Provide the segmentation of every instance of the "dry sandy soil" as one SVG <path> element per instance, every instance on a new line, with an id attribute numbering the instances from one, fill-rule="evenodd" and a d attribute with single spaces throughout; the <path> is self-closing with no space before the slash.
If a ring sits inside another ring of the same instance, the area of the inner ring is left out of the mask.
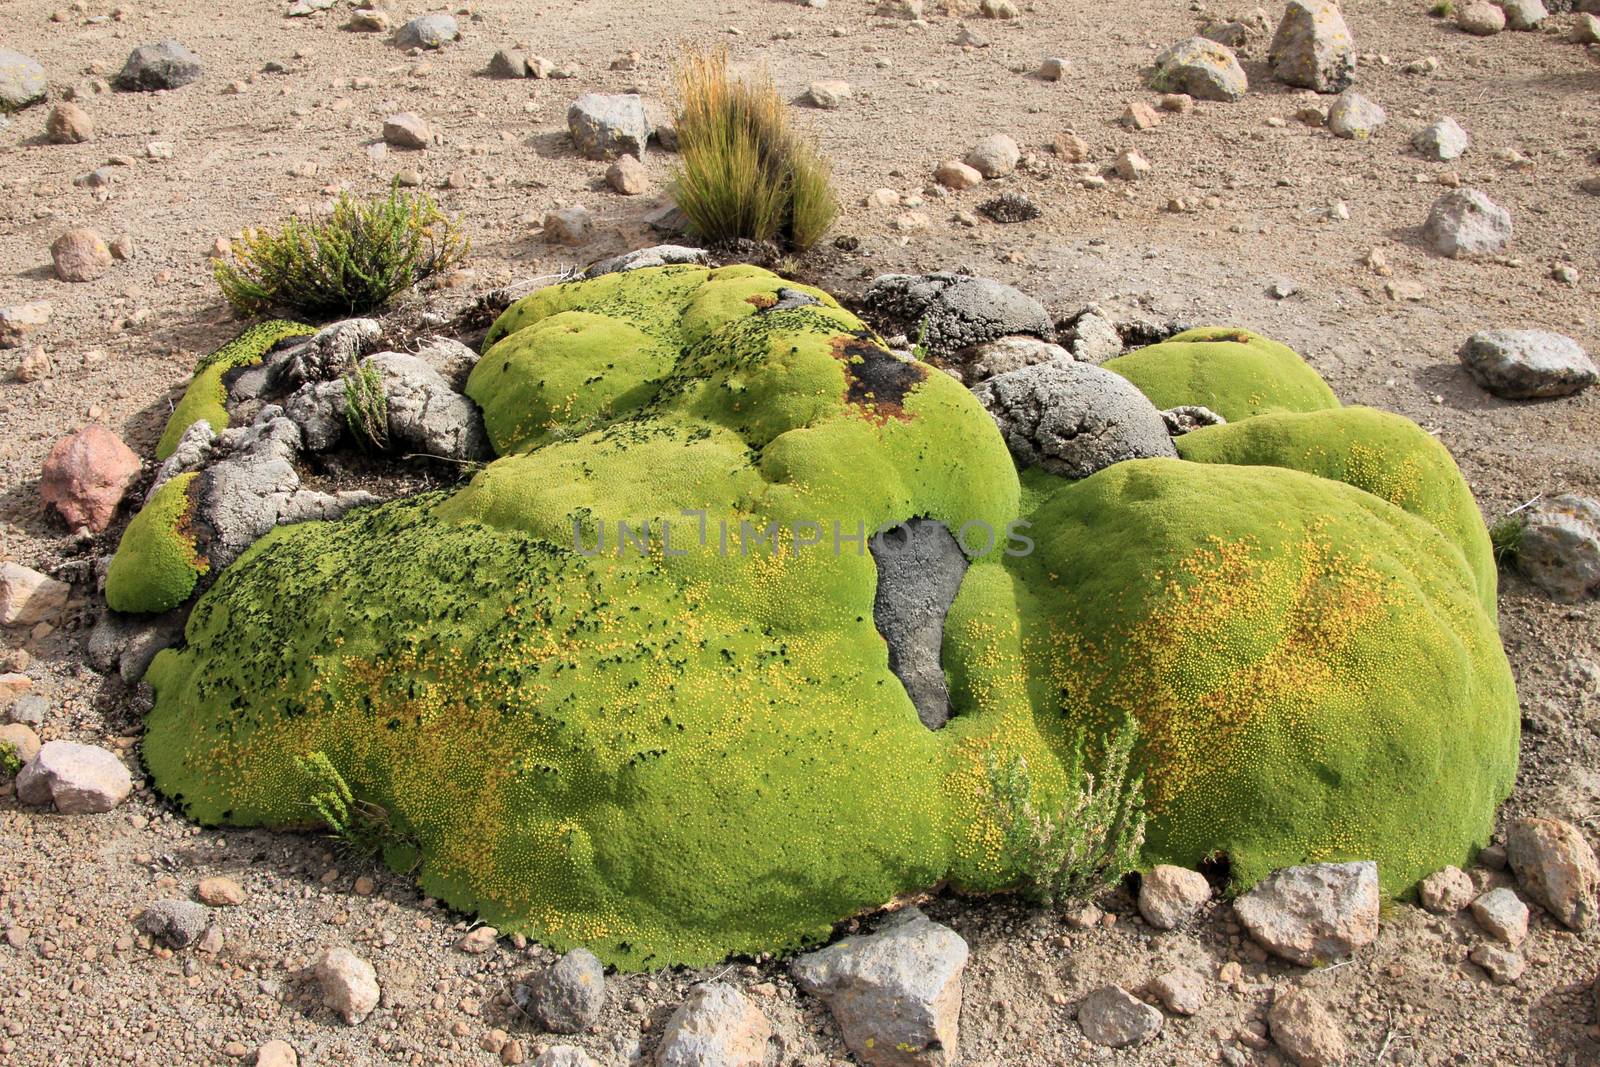
<path id="1" fill-rule="evenodd" d="M 1537 325 L 1600 348 L 1600 201 L 1577 186 L 1600 169 L 1600 60 L 1556 31 L 1472 38 L 1425 14 L 1423 0 L 1352 0 L 1345 13 L 1364 54 L 1356 84 L 1389 111 L 1371 142 L 1349 142 L 1292 120 L 1302 100 L 1269 78 L 1261 45 L 1245 57 L 1253 91 L 1239 104 L 1206 103 L 1143 134 L 1116 125 L 1155 52 L 1230 9 L 1141 1 L 1127 6 L 1036 0 L 1015 23 L 973 20 L 993 45 L 963 51 L 950 17 L 918 27 L 874 17 L 869 0 L 835 0 L 823 11 L 776 0 L 574 0 L 570 4 L 483 0 L 461 19 L 465 39 L 423 59 L 342 27 L 348 9 L 288 20 L 279 4 L 210 3 L 75 10 L 50 20 L 60 0 L 0 0 L 0 43 L 41 60 L 57 97 L 74 87 L 100 132 L 86 145 L 45 144 L 45 107 L 17 114 L 0 132 L 0 306 L 46 298 L 56 314 L 38 336 L 56 370 L 32 385 L 10 379 L 21 349 L 0 353 L 0 556 L 45 570 L 112 550 L 121 525 L 81 546 L 38 504 L 37 473 L 52 442 L 98 416 L 146 456 L 193 361 L 236 331 L 210 280 L 207 254 L 216 238 L 326 202 L 337 189 L 377 192 L 402 168 L 416 169 L 474 236 L 473 269 L 436 298 L 459 305 L 479 291 L 655 241 L 639 222 L 659 197 L 622 198 L 604 188 L 604 165 L 579 160 L 563 135 L 567 103 L 581 91 L 633 89 L 666 100 L 676 42 L 727 43 L 738 63 L 766 63 L 786 95 L 821 77 L 850 80 L 856 93 L 839 111 L 795 110 L 835 160 L 846 209 L 835 232 L 860 238 L 856 252 L 825 247 L 795 266 L 802 275 L 849 297 L 877 272 L 965 268 L 1015 284 L 1063 316 L 1091 301 L 1144 315 L 1251 327 L 1297 347 L 1347 400 L 1400 411 L 1436 433 L 1454 451 L 1490 520 L 1537 494 L 1566 490 L 1600 495 L 1600 390 L 1552 403 L 1508 403 L 1487 397 L 1458 368 L 1453 352 L 1473 329 Z M 0 803 L 0 1063 L 217 1064 L 274 1036 L 289 1039 L 305 1064 L 496 1063 L 479 1038 L 502 1026 L 533 1050 L 550 1039 L 509 1018 L 506 991 L 539 951 L 505 943 L 483 958 L 451 949 L 464 921 L 420 899 L 402 878 L 349 866 L 315 838 L 188 827 L 144 787 L 108 816 L 67 818 Z M 929 909 L 972 942 L 960 1040 L 966 1064 L 1284 1062 L 1272 1048 L 1253 1049 L 1274 984 L 1307 984 L 1342 1022 L 1358 1063 L 1600 1063 L 1592 990 L 1600 946 L 1536 914 L 1525 977 L 1503 988 L 1465 959 L 1482 935 L 1471 922 L 1393 906 L 1377 945 L 1341 967 L 1310 973 L 1259 959 L 1218 903 L 1192 929 L 1156 934 L 1121 895 L 1106 903 L 1121 921 L 1086 933 L 1012 903 L 935 899 Z M 1506 811 L 1566 817 L 1599 834 L 1600 605 L 1560 606 L 1508 577 L 1500 620 L 1525 705 L 1524 772 Z M 96 607 L 86 600 L 65 627 L 40 639 L 5 634 L 53 708 L 42 735 L 134 748 L 142 698 L 85 666 L 80 643 Z M 859 206 L 879 186 L 920 194 L 933 167 L 994 130 L 1013 134 L 1042 164 L 1001 182 L 1038 200 L 1044 217 L 1028 224 L 964 226 L 952 218 L 989 190 L 927 202 L 928 230 L 897 230 L 898 210 Z M 1243 962 L 1245 978 L 1135 1052 L 1087 1045 L 1071 1018 L 1078 997 L 1109 980 L 1134 986 L 1178 961 L 1212 975 L 1229 959 Z M 236 877 L 249 899 L 223 917 L 227 943 L 218 955 L 161 955 L 137 944 L 129 918 L 154 897 L 184 894 L 211 872 Z M 1432 256 L 1419 229 L 1448 169 L 1511 209 L 1517 228 L 1509 259 L 1468 263 Z M 847 1057 L 831 1020 L 768 960 L 733 965 L 725 977 L 754 989 L 781 1032 L 780 1062 L 821 1066 Z M 625 1064 L 700 974 L 672 972 L 615 978 L 605 1020 L 580 1040 L 604 1064 Z M 351 942 L 378 966 L 386 1004 L 360 1028 L 344 1028 L 323 1008 L 298 970 L 330 940 Z M 94 93 L 135 45 L 171 36 L 205 61 L 200 82 L 163 94 Z M 132 238 L 136 253 L 97 282 L 70 285 L 51 276 L 48 244 L 73 223 Z M 1148 180 L 1081 190 L 1042 148 L 1069 127 L 1105 162 L 1135 146 L 1154 164 Z M 492 52 L 516 42 L 578 71 L 573 81 L 494 80 L 482 73 Z M 1443 114 L 1470 131 L 1475 147 L 1454 164 L 1426 163 L 1408 149 L 1410 133 Z M 555 249 L 537 231 L 546 209 L 587 204 L 601 221 L 591 246 Z M 416 110 L 443 133 L 426 152 L 373 151 L 384 115 Z M 103 198 L 72 180 L 117 155 L 128 160 Z M 1055 85 L 1026 75 L 1045 55 L 1071 58 L 1072 73 Z M 653 151 L 646 162 L 659 189 L 674 161 Z M 1388 282 L 1417 283 L 1419 300 L 1392 300 Z M 637 70 L 609 71 L 614 56 L 639 50 Z M 1435 74 L 1404 74 L 1403 65 L 1432 55 Z M 1386 256 L 1392 279 L 1365 265 L 1372 248 Z M 148 159 L 150 141 L 172 142 L 173 159 Z M 1558 264 L 1577 269 L 1576 285 L 1551 279 Z M 377 879 L 370 896 L 352 889 L 362 873 Z M 1298 287 L 1286 300 L 1267 295 L 1278 281 Z M 1211 205 L 1173 214 L 1172 198 Z M 405 2 L 396 22 L 429 9 Z M 1339 200 L 1349 220 L 1322 217 Z"/>

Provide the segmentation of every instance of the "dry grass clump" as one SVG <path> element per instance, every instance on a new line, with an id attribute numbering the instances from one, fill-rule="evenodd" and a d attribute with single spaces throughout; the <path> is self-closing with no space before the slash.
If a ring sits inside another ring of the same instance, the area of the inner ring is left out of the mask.
<path id="1" fill-rule="evenodd" d="M 803 251 L 816 244 L 838 216 L 838 203 L 831 186 L 831 165 L 812 145 L 789 127 L 786 108 L 767 74 L 739 80 L 730 76 L 726 49 L 709 52 L 689 51 L 675 70 L 680 109 L 676 120 L 681 166 L 673 186 L 674 199 L 699 237 L 719 244 L 744 239 L 765 242 L 781 241 Z"/>

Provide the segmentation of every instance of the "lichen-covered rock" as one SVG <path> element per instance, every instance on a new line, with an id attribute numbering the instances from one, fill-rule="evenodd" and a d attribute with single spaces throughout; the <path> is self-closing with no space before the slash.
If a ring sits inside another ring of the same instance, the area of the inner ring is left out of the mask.
<path id="1" fill-rule="evenodd" d="M 1110 370 L 1075 361 L 1059 361 L 1025 367 L 987 380 L 974 393 L 994 418 L 1011 453 L 1020 467 L 1035 467 L 1066 478 L 1084 478 L 1111 465 L 1131 459 L 1178 455 L 1160 413 L 1138 389 Z"/>
<path id="2" fill-rule="evenodd" d="M 1151 86 L 1161 92 L 1185 93 L 1198 100 L 1231 102 L 1241 99 L 1248 90 L 1247 77 L 1232 50 L 1224 45 L 1200 36 L 1185 39 L 1168 48 L 1157 57 Z"/>
<path id="3" fill-rule="evenodd" d="M 1070 361 L 1074 356 L 1059 345 L 1028 336 L 1007 336 L 991 341 L 987 341 L 955 353 L 951 360 L 960 370 L 961 378 L 970 388 L 997 376 L 1029 366 L 1056 361 Z"/>
<path id="4" fill-rule="evenodd" d="M 1519 572 L 1559 601 L 1576 602 L 1587 596 L 1600 595 L 1600 501 L 1575 494 L 1559 494 L 1540 501 L 1526 513 L 1516 554 L 1516 565 Z"/>
<path id="5" fill-rule="evenodd" d="M 1230 422 L 1183 437 L 1236 431 L 1268 412 L 1305 412 L 1307 441 L 1328 417 L 1330 450 L 1263 447 L 1260 463 L 1127 459 L 1079 481 L 1016 467 L 994 422 L 971 392 L 929 364 L 896 355 L 830 296 L 755 268 L 674 265 L 549 286 L 516 303 L 493 326 L 467 384 L 496 455 L 466 486 L 267 531 L 194 604 L 183 647 L 156 656 L 143 756 L 156 787 L 205 824 L 305 826 L 340 795 L 386 813 L 388 859 L 434 895 L 498 928 L 634 969 L 783 949 L 829 936 L 835 920 L 940 881 L 979 892 L 1015 885 L 1020 861 L 997 851 L 990 758 L 1025 758 L 1040 810 L 1057 809 L 1090 772 L 1107 730 L 1134 723 L 1148 815 L 1143 863 L 1189 866 L 1225 852 L 1239 890 L 1278 868 L 1322 859 L 1377 858 L 1382 893 L 1398 894 L 1485 844 L 1515 768 L 1519 711 L 1493 617 L 1450 507 L 1401 506 L 1365 488 L 1422 484 L 1418 499 L 1452 502 L 1459 476 L 1378 442 L 1366 450 L 1326 386 L 1295 353 L 1240 331 L 1205 331 L 1113 362 L 1161 408 L 1204 403 Z M 968 559 L 941 630 L 950 719 L 931 731 L 896 673 L 873 607 L 880 569 L 868 546 L 875 530 L 921 517 L 944 525 Z M 929 302 L 961 283 L 928 283 Z"/>
<path id="6" fill-rule="evenodd" d="M 877 568 L 877 585 L 873 608 L 875 624 L 888 645 L 890 670 L 901 680 L 922 722 L 931 729 L 939 729 L 948 721 L 950 696 L 941 661 L 944 622 L 969 564 L 960 544 L 945 525 L 935 520 L 915 518 L 891 529 L 879 532 L 869 545 Z"/>
<path id="7" fill-rule="evenodd" d="M 1530 399 L 1574 395 L 1600 380 L 1600 369 L 1577 342 L 1566 336 L 1543 330 L 1514 330 L 1499 329 L 1476 332 L 1458 349 L 1458 358 L 1479 385 L 1498 396 L 1513 399 Z"/>
<path id="8" fill-rule="evenodd" d="M 388 352 L 369 357 L 362 363 L 377 373 L 385 399 L 388 438 L 392 446 L 409 452 L 458 460 L 478 460 L 491 456 L 479 409 L 471 400 L 454 390 L 440 373 L 419 356 Z"/>
<path id="9" fill-rule="evenodd" d="M 1349 86 L 1355 70 L 1355 48 L 1348 28 L 1334 0 L 1291 0 L 1270 44 L 1269 57 L 1275 78 L 1287 84 L 1326 93 L 1339 93 Z"/>
<path id="10" fill-rule="evenodd" d="M 43 101 L 47 95 L 48 87 L 45 71 L 38 61 L 28 56 L 6 48 L 0 48 L 0 115 L 17 111 Z"/>
<path id="11" fill-rule="evenodd" d="M 864 296 L 864 303 L 873 312 L 906 324 L 917 342 L 933 357 L 950 358 L 962 349 L 1016 334 L 1051 340 L 1055 331 L 1048 312 L 1037 300 L 995 280 L 940 273 L 928 275 L 883 275 L 873 279 Z"/>
<path id="12" fill-rule="evenodd" d="M 791 970 L 800 988 L 823 997 L 839 1025 L 847 1046 L 860 1061 L 870 1067 L 942 1067 L 956 1062 L 963 973 L 968 957 L 968 944 L 953 930 L 932 921 L 914 907 L 898 913 L 875 933 L 846 939 L 823 950 L 800 957 Z"/>
<path id="13" fill-rule="evenodd" d="M 704 249 L 687 246 L 664 244 L 636 250 L 598 261 L 585 270 L 585 277 L 591 278 L 606 274 L 670 265 L 689 265 L 706 266 L 709 262 L 708 254 Z"/>
<path id="14" fill-rule="evenodd" d="M 567 116 L 568 128 L 577 150 L 588 159 L 599 160 L 613 159 L 626 152 L 642 160 L 653 127 L 641 98 L 633 94 L 612 94 L 586 93 L 579 97 L 570 105 Z"/>
<path id="15" fill-rule="evenodd" d="M 571 1034 L 580 1032 L 597 1023 L 604 1005 L 605 983 L 603 966 L 593 952 L 577 947 L 515 989 L 517 1003 L 540 1027 L 548 1031 Z"/>
<path id="16" fill-rule="evenodd" d="M 1362 140 L 1370 138 L 1375 131 L 1386 122 L 1386 113 L 1380 105 L 1363 94 L 1348 89 L 1341 93 L 1329 110 L 1327 122 L 1328 127 L 1336 136 L 1347 139 Z"/>

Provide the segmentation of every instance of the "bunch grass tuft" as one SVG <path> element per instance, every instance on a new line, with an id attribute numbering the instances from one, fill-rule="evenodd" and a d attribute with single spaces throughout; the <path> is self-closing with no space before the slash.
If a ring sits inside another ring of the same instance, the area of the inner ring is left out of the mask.
<path id="1" fill-rule="evenodd" d="M 426 194 L 402 192 L 396 184 L 385 197 L 364 201 L 342 193 L 329 217 L 308 222 L 292 218 L 276 231 L 250 231 L 234 244 L 230 255 L 217 261 L 213 272 L 227 302 L 242 315 L 257 315 L 274 308 L 290 309 L 315 320 L 370 313 L 396 294 L 465 260 L 471 243 Z"/>
<path id="2" fill-rule="evenodd" d="M 789 127 L 786 109 L 767 73 L 742 80 L 730 76 L 726 48 L 709 52 L 690 51 L 677 67 L 675 78 L 680 104 L 677 126 L 681 168 L 673 184 L 673 198 L 699 237 L 720 244 L 734 241 L 783 242 L 801 251 L 814 247 L 838 216 L 838 202 L 832 188 L 832 166 L 816 147 Z"/>

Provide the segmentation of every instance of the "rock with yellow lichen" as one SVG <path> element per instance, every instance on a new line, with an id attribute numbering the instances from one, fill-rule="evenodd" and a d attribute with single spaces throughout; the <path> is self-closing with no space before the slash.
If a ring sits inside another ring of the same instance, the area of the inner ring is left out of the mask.
<path id="1" fill-rule="evenodd" d="M 512 306 L 493 327 L 468 386 L 498 457 L 462 487 L 270 531 L 224 571 L 193 609 L 184 649 L 162 652 L 148 674 L 157 694 L 143 750 L 156 785 L 202 823 L 241 825 L 361 824 L 431 893 L 497 927 L 633 968 L 781 949 L 827 936 L 835 920 L 945 879 L 970 890 L 1003 889 L 1018 879 L 984 792 L 992 754 L 1027 759 L 1039 805 L 1057 808 L 1094 763 L 1104 733 L 1135 719 L 1150 818 L 1144 859 L 1190 866 L 1225 852 L 1238 887 L 1291 864 L 1372 858 L 1390 895 L 1482 845 L 1515 770 L 1518 711 L 1492 614 L 1493 569 L 1480 573 L 1483 531 L 1452 463 L 1391 417 L 1349 415 L 1298 355 L 1241 331 L 1212 332 L 1132 355 L 1119 371 L 1162 407 L 1204 403 L 1230 421 L 1178 440 L 1184 457 L 1122 461 L 1079 481 L 1015 467 L 992 419 L 953 378 L 894 354 L 829 296 L 753 267 L 646 269 L 549 287 Z M 874 621 L 873 531 L 920 517 L 953 530 L 969 562 L 942 630 L 951 717 L 935 731 L 920 720 Z"/>

